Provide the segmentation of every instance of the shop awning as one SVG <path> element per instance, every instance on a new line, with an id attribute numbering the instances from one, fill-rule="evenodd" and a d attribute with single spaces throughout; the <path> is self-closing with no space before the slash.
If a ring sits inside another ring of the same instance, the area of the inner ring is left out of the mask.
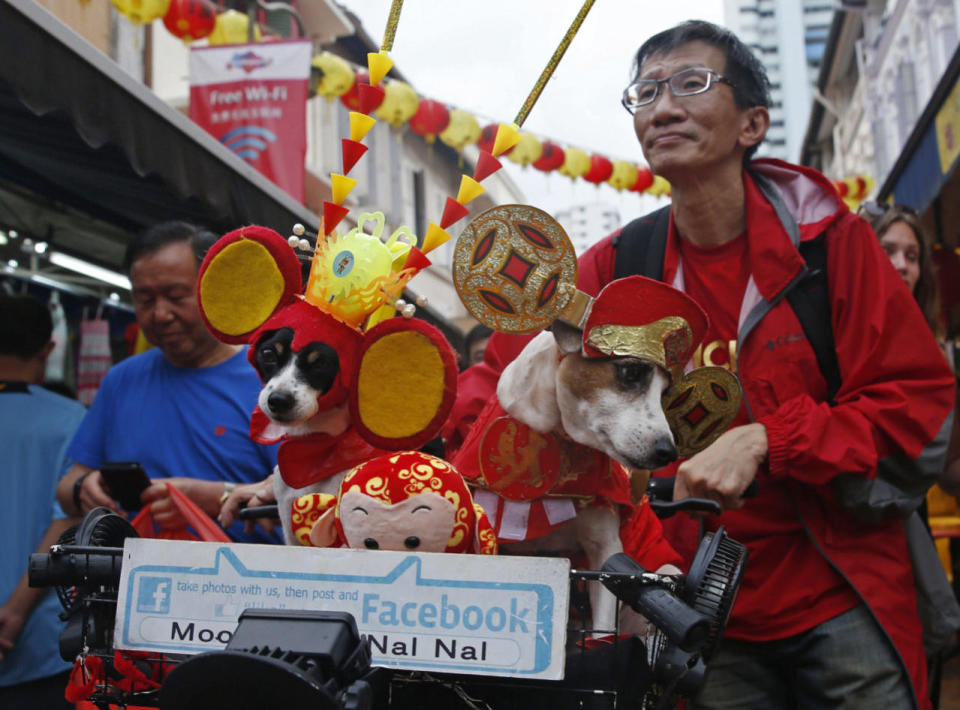
<path id="1" fill-rule="evenodd" d="M 249 223 L 266 224 L 283 233 L 299 222 L 315 233 L 320 219 L 165 102 L 32 0 L 4 0 L 0 5 L 0 228 L 12 228 L 49 242 L 53 248 L 117 270 L 128 236 L 148 225 L 168 219 L 187 219 L 221 232 Z"/>
<path id="2" fill-rule="evenodd" d="M 960 159 L 960 48 L 958 48 L 906 142 L 901 153 L 879 191 L 877 199 L 884 200 L 892 196 L 895 203 L 908 205 L 921 213 L 925 212 L 954 172 Z"/>

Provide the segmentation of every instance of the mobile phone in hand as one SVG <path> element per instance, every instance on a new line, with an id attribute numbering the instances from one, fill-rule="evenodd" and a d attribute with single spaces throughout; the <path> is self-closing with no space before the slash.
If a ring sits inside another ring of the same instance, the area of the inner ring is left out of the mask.
<path id="1" fill-rule="evenodd" d="M 150 479 L 139 462 L 105 462 L 99 469 L 109 490 L 110 495 L 120 503 L 121 507 L 128 510 L 138 510 L 141 506 L 140 495 L 151 483 Z"/>

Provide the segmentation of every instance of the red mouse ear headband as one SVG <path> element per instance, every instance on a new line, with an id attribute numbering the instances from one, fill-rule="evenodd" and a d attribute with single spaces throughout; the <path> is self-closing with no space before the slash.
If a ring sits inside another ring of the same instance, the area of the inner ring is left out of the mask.
<path id="1" fill-rule="evenodd" d="M 701 307 L 686 294 L 662 282 L 636 275 L 609 283 L 595 299 L 576 289 L 577 257 L 564 229 L 547 213 L 529 206 L 510 205 L 497 207 L 480 214 L 464 229 L 455 246 L 454 281 L 462 301 L 474 317 L 494 330 L 507 333 L 533 333 L 561 320 L 581 330 L 581 355 L 589 358 L 631 356 L 659 365 L 671 375 L 671 385 L 662 400 L 680 455 L 688 456 L 706 447 L 734 421 L 743 394 L 737 376 L 720 367 L 699 368 L 683 374 L 692 354 L 705 336 L 709 320 Z"/>
<path id="2" fill-rule="evenodd" d="M 210 249 L 201 265 L 197 283 L 197 295 L 201 316 L 208 329 L 220 340 L 230 343 L 247 343 L 252 335 L 277 311 L 293 303 L 302 291 L 300 264 L 298 258 L 285 239 L 273 230 L 259 226 L 247 226 L 225 234 Z"/>
<path id="3" fill-rule="evenodd" d="M 264 332 L 290 326 L 295 332 L 293 346 L 296 351 L 314 340 L 326 342 L 337 351 L 342 371 L 332 390 L 323 396 L 328 407 L 348 399 L 353 425 L 367 442 L 381 449 L 417 448 L 436 436 L 455 399 L 457 370 L 455 356 L 441 332 L 424 321 L 408 317 L 388 318 L 363 331 L 356 322 L 376 312 L 388 297 L 381 291 L 399 288 L 420 268 L 405 267 L 395 272 L 388 244 L 355 229 L 342 239 L 331 238 L 322 242 L 313 261 L 306 297 L 301 296 L 300 262 L 287 240 L 266 227 L 250 226 L 225 234 L 211 249 L 201 266 L 197 286 L 201 315 L 208 328 L 223 342 L 255 344 Z M 370 269 L 370 261 L 383 261 L 371 288 L 363 276 L 360 289 L 336 280 L 338 271 Z M 329 301 L 325 294 L 339 295 Z"/>

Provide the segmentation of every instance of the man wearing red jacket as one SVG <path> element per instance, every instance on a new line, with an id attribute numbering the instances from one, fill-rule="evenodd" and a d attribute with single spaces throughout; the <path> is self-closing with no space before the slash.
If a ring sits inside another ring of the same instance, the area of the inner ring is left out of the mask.
<path id="1" fill-rule="evenodd" d="M 922 633 L 902 520 L 861 523 L 839 505 L 832 482 L 841 474 L 875 478 L 879 460 L 899 452 L 913 459 L 934 436 L 953 404 L 953 377 L 910 294 L 891 267 L 868 226 L 850 212 L 822 174 L 779 161 L 750 159 L 769 128 L 769 83 L 761 65 L 734 35 L 707 22 L 687 22 L 650 38 L 637 52 L 634 79 L 623 96 L 651 170 L 671 181 L 672 203 L 662 279 L 692 296 L 707 310 L 712 325 L 692 365 L 724 365 L 740 375 L 745 397 L 737 422 L 710 447 L 676 467 L 676 498 L 705 497 L 718 501 L 726 512 L 705 524 L 711 529 L 721 524 L 750 550 L 745 577 L 723 642 L 711 661 L 706 684 L 692 704 L 694 708 L 928 708 Z M 842 384 L 832 402 L 811 345 L 785 296 L 807 269 L 797 244 L 823 235 L 825 240 L 831 321 Z M 463 374 L 460 402 L 447 433 L 454 440 L 496 382 L 497 372 L 519 352 L 523 340 L 494 336 L 483 364 Z M 579 288 L 593 295 L 614 278 L 616 250 L 612 235 L 587 251 L 580 260 Z M 740 495 L 757 479 L 759 495 L 745 501 Z"/>

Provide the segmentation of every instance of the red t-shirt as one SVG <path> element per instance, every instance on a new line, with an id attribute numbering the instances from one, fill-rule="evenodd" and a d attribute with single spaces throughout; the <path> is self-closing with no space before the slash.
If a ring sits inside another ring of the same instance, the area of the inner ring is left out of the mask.
<path id="1" fill-rule="evenodd" d="M 855 606 L 859 601 L 854 592 L 817 552 L 804 532 L 784 486 L 770 479 L 764 467 L 758 474 L 758 496 L 747 500 L 743 508 L 706 521 L 707 529 L 714 529 L 722 524 L 732 538 L 747 545 L 749 553 L 742 586 L 726 634 L 732 638 L 755 641 L 778 639 L 802 632 Z M 741 304 L 750 278 L 749 246 L 746 233 L 737 238 L 717 247 L 698 247 L 680 238 L 678 246 L 682 265 L 685 292 L 704 307 L 711 319 L 703 344 L 694 355 L 694 365 L 718 365 L 736 371 L 737 338 Z M 744 404 L 733 426 L 746 424 L 750 421 Z"/>

